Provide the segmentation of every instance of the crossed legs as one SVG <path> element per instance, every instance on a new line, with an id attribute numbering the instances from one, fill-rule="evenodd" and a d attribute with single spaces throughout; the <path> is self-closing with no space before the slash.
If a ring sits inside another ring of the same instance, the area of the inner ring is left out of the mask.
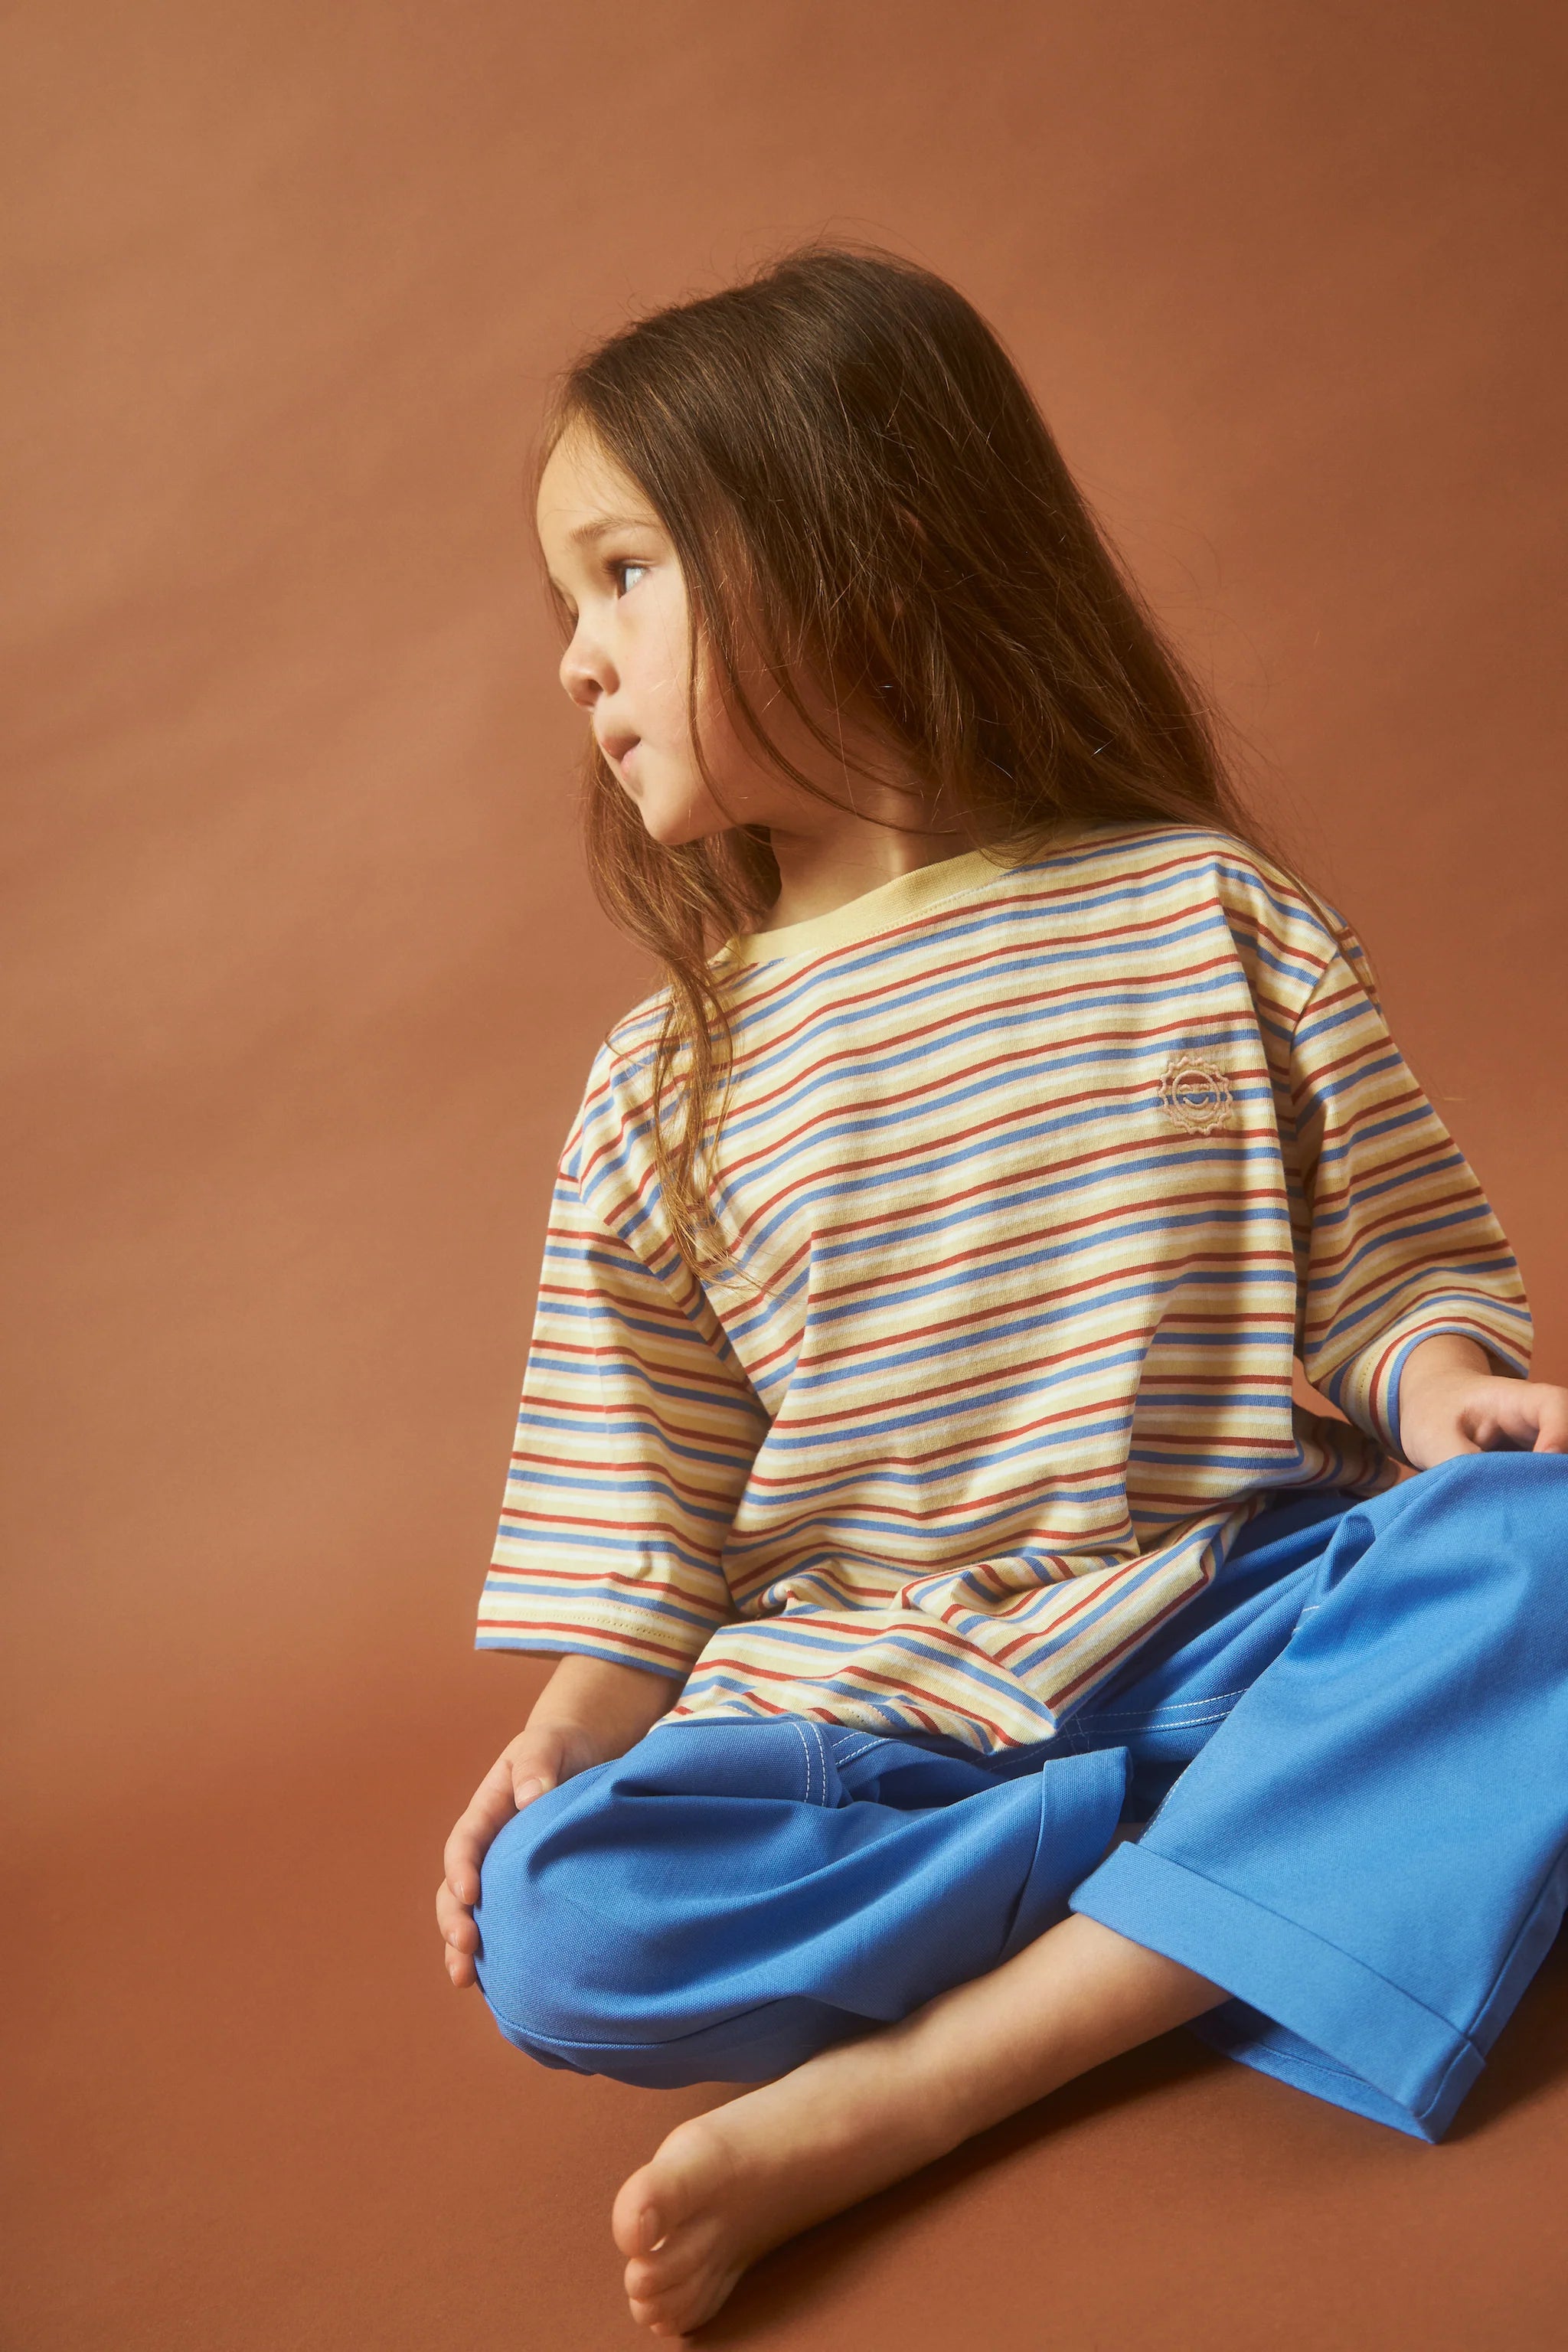
<path id="1" fill-rule="evenodd" d="M 1091 1728 L 1146 1750 L 1189 1738 L 1196 1748 L 1141 1841 L 1108 1851 L 1121 1785 L 1101 1785 L 1113 1751 L 1063 1756 L 1037 1773 L 969 1790 L 958 1768 L 828 1731 L 804 1769 L 790 1728 L 658 1731 L 602 1789 L 572 1782 L 485 1864 L 498 1908 L 487 1993 L 508 2036 L 550 2062 L 647 2081 L 773 2078 L 674 2132 L 621 2188 L 611 2216 L 634 2317 L 664 2336 L 702 2324 L 758 2253 L 919 2168 L 1091 2066 L 1188 2020 L 1244 2062 L 1428 2141 L 1438 2140 L 1561 1922 L 1568 1895 L 1568 1616 L 1563 1588 L 1568 1472 L 1560 1457 L 1497 1454 L 1459 1459 L 1348 1510 L 1278 1580 L 1221 1589 L 1168 1657 L 1155 1656 Z M 714 2016 L 753 2032 L 798 1989 L 856 2018 L 900 2018 L 793 2064 L 795 2050 L 711 2042 Z M 675 1842 L 644 1831 L 647 1805 L 674 1806 Z M 708 1816 L 708 1753 L 715 1742 L 721 1802 Z M 700 1859 L 695 1885 L 666 1865 L 675 1849 Z M 835 1786 L 835 1772 L 868 1773 L 878 1788 Z M 1060 1921 L 1011 1948 L 1042 1911 Z M 611 1838 L 605 1807 L 630 1809 Z M 915 1783 L 959 1771 L 952 1790 Z"/>

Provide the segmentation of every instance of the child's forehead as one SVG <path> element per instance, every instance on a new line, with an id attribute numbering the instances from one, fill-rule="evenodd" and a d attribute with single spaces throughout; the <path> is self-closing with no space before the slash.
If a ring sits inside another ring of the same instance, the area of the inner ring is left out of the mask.
<path id="1" fill-rule="evenodd" d="M 552 449 L 540 478 L 537 520 L 542 534 L 574 541 L 625 524 L 658 527 L 658 518 L 645 493 L 586 426 L 570 426 Z"/>

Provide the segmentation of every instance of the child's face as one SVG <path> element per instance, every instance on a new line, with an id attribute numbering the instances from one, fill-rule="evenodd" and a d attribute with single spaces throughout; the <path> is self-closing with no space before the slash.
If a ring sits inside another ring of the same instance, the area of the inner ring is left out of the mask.
<path id="1" fill-rule="evenodd" d="M 738 735 L 700 658 L 698 676 L 698 720 L 704 753 L 724 803 L 721 807 L 701 779 L 692 748 L 688 699 L 691 632 L 683 576 L 670 540 L 640 489 L 587 433 L 571 429 L 552 452 L 541 480 L 536 525 L 549 572 L 575 621 L 559 671 L 564 691 L 589 715 L 601 749 L 653 838 L 669 846 L 690 842 L 743 823 L 796 835 L 820 834 L 843 815 L 799 791 Z M 747 687 L 773 739 L 802 772 L 833 791 L 837 781 L 821 748 L 764 674 Z M 847 747 L 857 739 L 844 727 Z"/>

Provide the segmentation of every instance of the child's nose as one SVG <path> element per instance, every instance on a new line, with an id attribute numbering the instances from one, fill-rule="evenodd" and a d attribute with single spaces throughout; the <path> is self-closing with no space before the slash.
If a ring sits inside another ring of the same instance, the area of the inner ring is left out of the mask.
<path id="1" fill-rule="evenodd" d="M 570 698 L 582 708 L 591 709 L 601 695 L 614 691 L 616 683 L 613 667 L 605 651 L 579 631 L 573 638 L 562 658 L 559 672 L 562 686 Z"/>

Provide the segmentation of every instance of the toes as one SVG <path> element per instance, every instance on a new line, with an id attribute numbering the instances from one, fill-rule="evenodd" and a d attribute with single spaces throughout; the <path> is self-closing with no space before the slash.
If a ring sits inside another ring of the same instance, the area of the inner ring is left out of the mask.
<path id="1" fill-rule="evenodd" d="M 701 2117 L 686 2121 L 668 2135 L 650 2161 L 628 2177 L 617 2194 L 611 2211 L 611 2231 L 617 2248 L 626 2257 L 649 2254 L 663 2239 L 710 2205 L 725 2172 L 721 2144 Z"/>
<path id="2" fill-rule="evenodd" d="M 618 2191 L 612 2209 L 611 2231 L 618 2251 L 629 2257 L 650 2255 L 665 2231 L 664 2217 L 654 2199 L 651 2166 L 646 2166 L 629 2177 Z"/>
<path id="3" fill-rule="evenodd" d="M 633 2321 L 657 2335 L 682 2336 L 710 2319 L 727 2299 L 741 2274 L 738 2269 L 727 2267 L 719 2272 L 701 2264 L 694 2274 L 680 2286 L 647 2299 L 628 2298 Z"/>
<path id="4" fill-rule="evenodd" d="M 701 2325 L 718 2310 L 740 2276 L 725 2216 L 725 2189 L 734 2168 L 721 2135 L 700 2116 L 675 2127 L 650 2161 L 625 2181 L 612 2208 L 611 2225 L 616 2245 L 626 2257 L 625 2288 L 634 2321 L 657 2335 L 678 2336 Z"/>
<path id="5" fill-rule="evenodd" d="M 629 2259 L 623 2276 L 627 2298 L 654 2303 L 682 2286 L 695 2272 L 711 2258 L 714 2231 L 696 2224 L 666 2237 L 653 2253 Z"/>
<path id="6" fill-rule="evenodd" d="M 631 2300 L 628 2306 L 631 2317 L 635 2323 L 658 2336 L 667 2337 L 679 2336 L 686 2332 L 677 2322 L 663 2315 L 662 2307 L 653 2303 Z"/>

